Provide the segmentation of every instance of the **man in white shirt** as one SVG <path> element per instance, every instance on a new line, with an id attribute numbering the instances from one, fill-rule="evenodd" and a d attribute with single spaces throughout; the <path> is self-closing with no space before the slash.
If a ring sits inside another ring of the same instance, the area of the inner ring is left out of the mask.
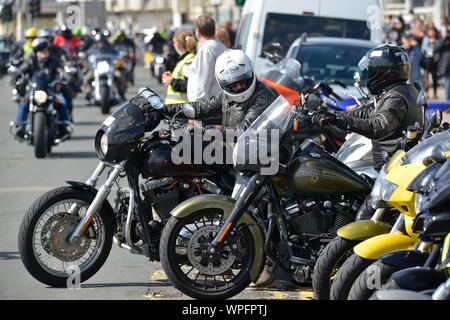
<path id="1" fill-rule="evenodd" d="M 219 41 L 215 39 L 215 21 L 210 17 L 206 15 L 201 15 L 195 22 L 195 33 L 198 40 L 199 48 L 196 57 L 192 63 L 184 69 L 188 79 L 187 90 L 189 101 L 196 101 L 202 98 L 208 99 L 219 94 L 221 90 L 215 78 L 214 69 L 217 57 L 225 51 L 226 47 Z"/>

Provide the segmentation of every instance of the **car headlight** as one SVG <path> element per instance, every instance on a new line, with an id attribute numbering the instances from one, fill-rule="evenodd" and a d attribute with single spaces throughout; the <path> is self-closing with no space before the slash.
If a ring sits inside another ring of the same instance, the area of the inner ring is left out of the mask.
<path id="1" fill-rule="evenodd" d="M 381 192 L 381 198 L 382 200 L 387 202 L 394 192 L 398 187 L 399 186 L 387 180 L 385 180 L 382 187 Z"/>
<path id="2" fill-rule="evenodd" d="M 109 72 L 110 71 L 110 67 L 109 63 L 105 61 L 100 61 L 97 66 L 97 70 L 100 74 L 104 74 Z"/>
<path id="3" fill-rule="evenodd" d="M 40 90 L 36 90 L 34 94 L 34 99 L 37 105 L 41 105 L 47 102 L 48 98 L 48 94 L 44 91 Z"/>
<path id="4" fill-rule="evenodd" d="M 164 58 L 160 57 L 157 57 L 155 60 L 155 62 L 159 64 L 163 64 L 164 62 Z"/>

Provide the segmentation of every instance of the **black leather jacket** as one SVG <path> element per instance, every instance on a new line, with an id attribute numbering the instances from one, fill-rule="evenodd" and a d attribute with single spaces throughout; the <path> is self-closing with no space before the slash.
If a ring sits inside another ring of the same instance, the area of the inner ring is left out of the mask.
<path id="1" fill-rule="evenodd" d="M 209 99 L 201 99 L 195 102 L 176 104 L 169 104 L 164 106 L 163 112 L 172 116 L 182 110 L 186 110 L 186 105 L 193 107 L 195 113 L 184 112 L 184 116 L 188 118 L 200 120 L 218 119 L 222 118 L 222 125 L 223 129 L 233 129 L 237 131 L 236 134 L 238 136 L 244 132 L 263 112 L 278 96 L 277 94 L 260 81 L 258 81 L 254 92 L 250 99 L 242 103 L 233 102 L 229 100 L 224 92 Z"/>
<path id="2" fill-rule="evenodd" d="M 44 62 L 39 62 L 34 54 L 28 56 L 21 66 L 20 68 L 22 72 L 31 76 L 33 75 L 33 73 L 44 71 L 48 74 L 50 81 L 57 80 L 61 78 L 62 71 L 62 67 L 60 63 L 57 59 L 50 55 L 50 57 Z"/>
<path id="3" fill-rule="evenodd" d="M 403 136 L 403 131 L 406 131 L 408 126 L 417 123 L 422 127 L 424 123 L 424 109 L 417 105 L 418 92 L 415 86 L 411 84 L 402 83 L 392 85 L 376 98 L 377 102 L 374 106 L 355 111 L 351 113 L 338 113 L 337 118 L 337 126 L 343 129 L 363 135 L 372 140 L 373 146 L 372 152 L 376 168 L 381 168 L 385 161 L 383 156 L 383 152 L 387 152 L 390 157 L 399 147 L 400 140 Z"/>

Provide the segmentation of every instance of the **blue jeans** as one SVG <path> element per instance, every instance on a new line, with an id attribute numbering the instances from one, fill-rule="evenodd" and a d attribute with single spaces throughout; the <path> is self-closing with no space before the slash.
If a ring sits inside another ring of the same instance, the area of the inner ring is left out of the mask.
<path id="1" fill-rule="evenodd" d="M 28 102 L 22 101 L 20 101 L 18 105 L 18 111 L 16 115 L 16 124 L 18 125 L 22 125 L 26 122 L 29 110 L 29 106 Z M 60 104 L 56 109 L 57 109 L 59 116 L 59 121 L 67 121 L 69 120 L 69 116 L 67 108 L 64 104 Z"/>
<path id="2" fill-rule="evenodd" d="M 450 103 L 450 73 L 449 73 L 444 76 L 445 92 L 445 97 L 446 101 Z"/>

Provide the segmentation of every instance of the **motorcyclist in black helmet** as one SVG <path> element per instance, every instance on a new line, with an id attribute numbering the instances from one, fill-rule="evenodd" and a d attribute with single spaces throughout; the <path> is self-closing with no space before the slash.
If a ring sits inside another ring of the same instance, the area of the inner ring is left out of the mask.
<path id="1" fill-rule="evenodd" d="M 64 63 L 67 61 L 69 61 L 69 57 L 66 51 L 61 47 L 54 44 L 55 34 L 54 30 L 50 28 L 43 28 L 39 30 L 37 34 L 37 38 L 47 40 L 49 44 L 49 49 L 51 56 L 60 61 L 60 63 Z"/>
<path id="2" fill-rule="evenodd" d="M 404 48 L 391 45 L 382 45 L 371 50 L 361 59 L 359 66 L 361 70 L 367 70 L 367 87 L 375 99 L 375 105 L 351 112 L 319 113 L 312 117 L 312 122 L 319 126 L 333 124 L 342 129 L 357 133 L 372 139 L 373 147 L 372 152 L 376 167 L 380 169 L 386 160 L 386 153 L 390 156 L 397 150 L 401 139 L 408 126 L 418 123 L 422 128 L 424 121 L 424 110 L 417 104 L 418 90 L 413 84 L 408 83 L 410 72 L 410 64 L 408 56 Z"/>
<path id="3" fill-rule="evenodd" d="M 372 153 L 375 164 L 375 168 L 379 170 L 387 160 L 400 146 L 400 142 L 408 126 L 418 124 L 422 128 L 424 123 L 425 111 L 417 102 L 419 93 L 416 87 L 408 82 L 410 74 L 410 64 L 407 53 L 404 48 L 392 45 L 382 45 L 370 50 L 361 60 L 358 67 L 362 70 L 367 70 L 367 86 L 370 92 L 374 97 L 374 105 L 351 112 L 318 113 L 312 116 L 311 122 L 315 125 L 320 126 L 332 124 L 342 129 L 357 133 L 371 139 L 373 144 Z M 367 208 L 367 200 L 359 211 L 357 219 L 368 219 L 373 213 L 373 208 Z"/>

